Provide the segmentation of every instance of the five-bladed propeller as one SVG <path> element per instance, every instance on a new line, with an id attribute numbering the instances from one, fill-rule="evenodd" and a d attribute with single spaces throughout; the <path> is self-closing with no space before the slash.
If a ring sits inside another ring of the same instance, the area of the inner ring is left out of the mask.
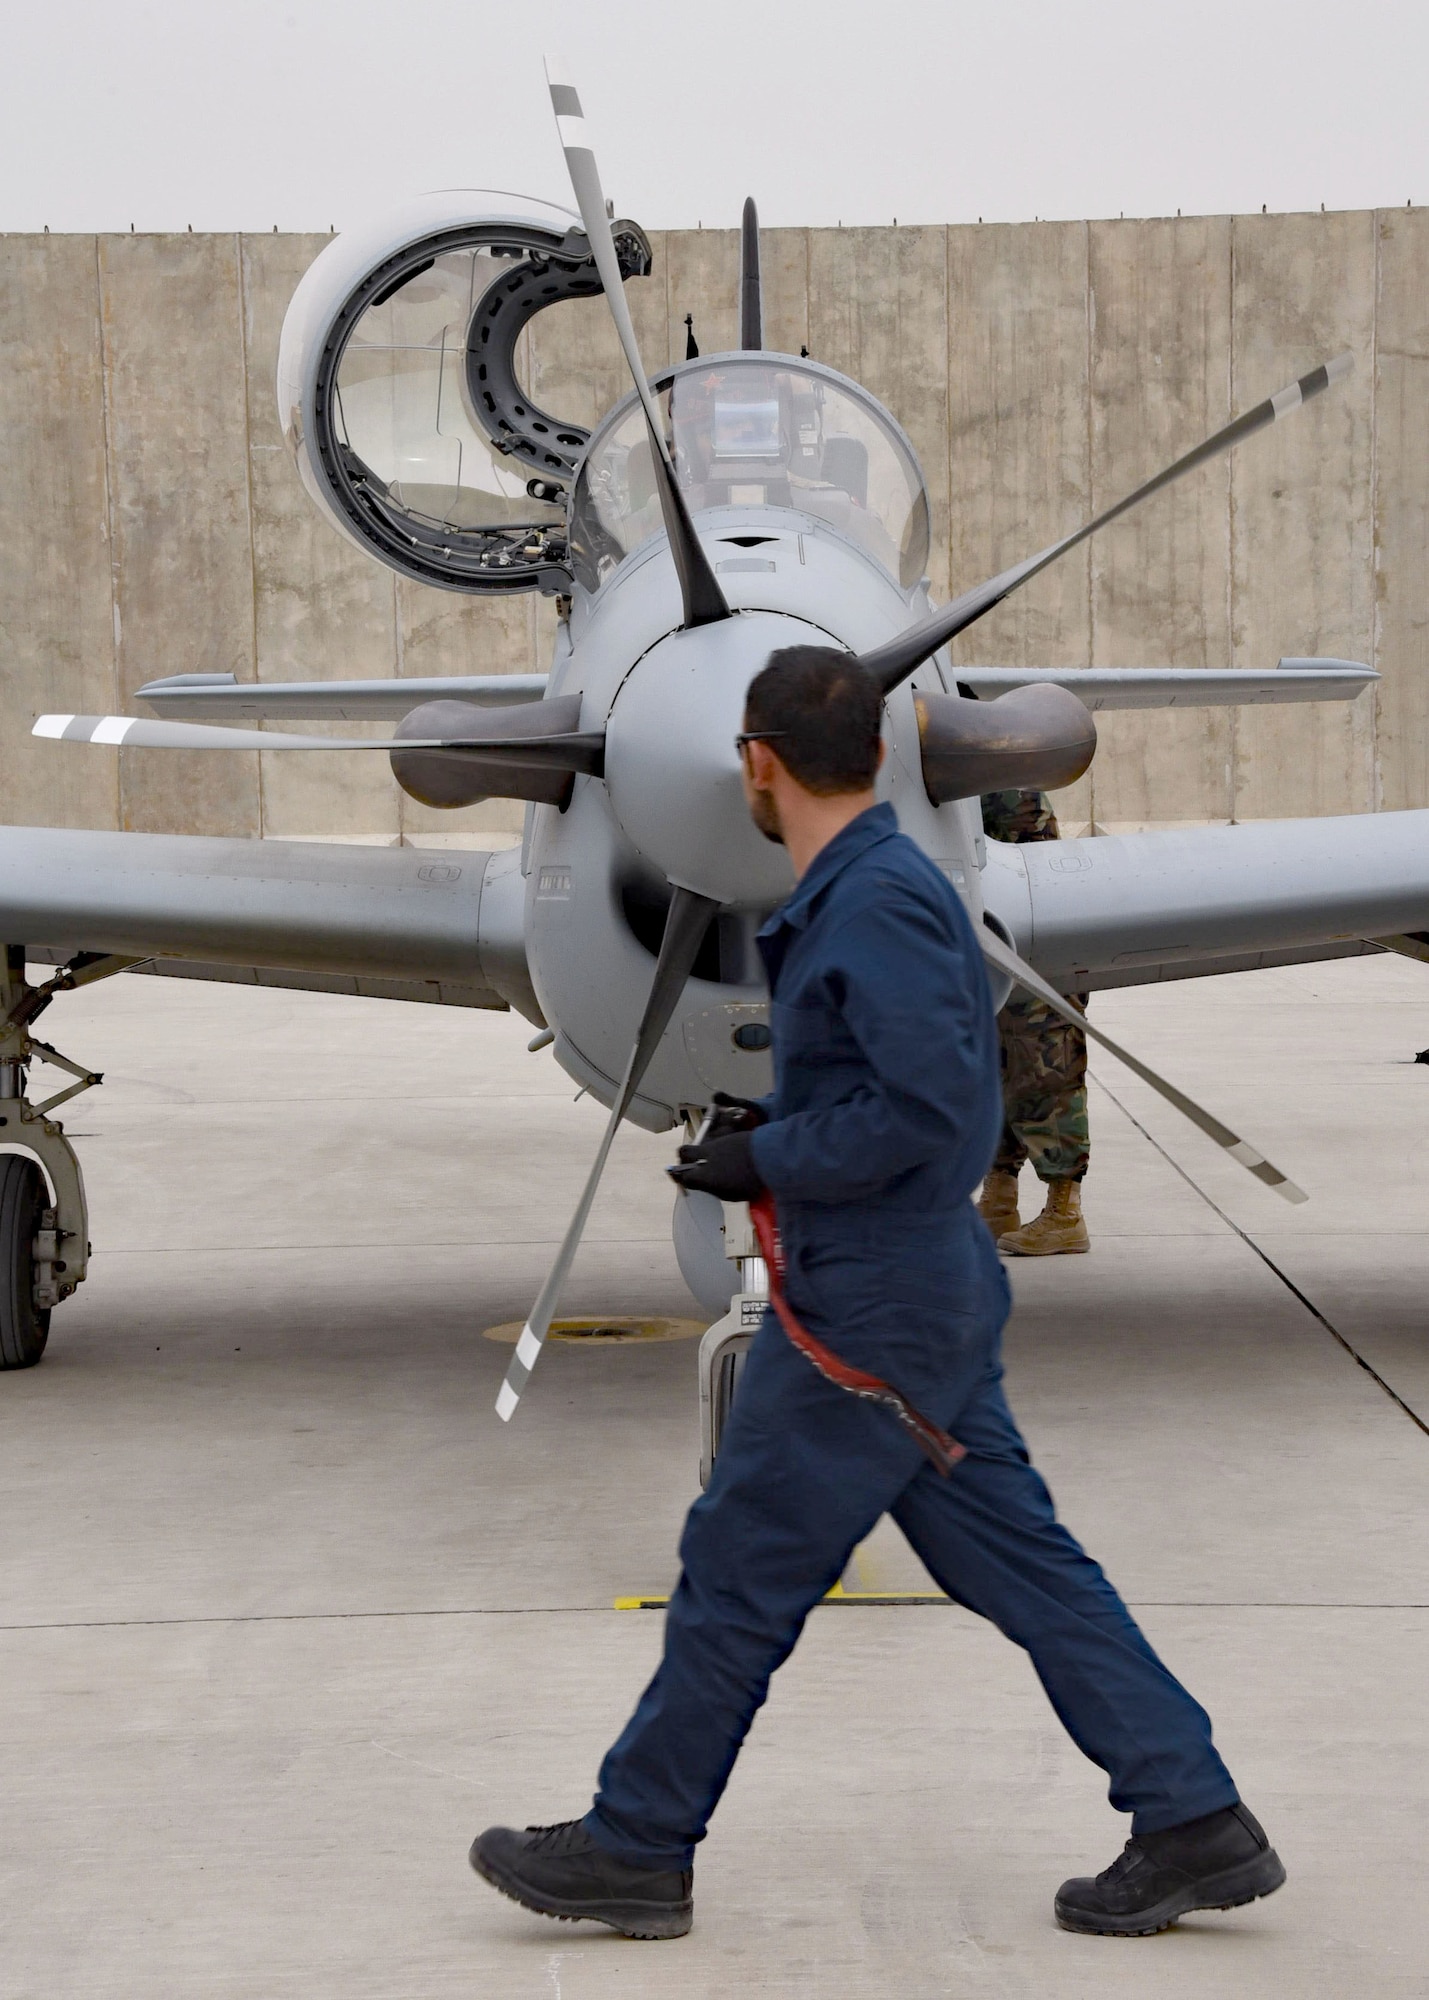
<path id="1" fill-rule="evenodd" d="M 378 750 L 391 755 L 400 782 L 406 768 L 416 794 L 442 804 L 461 803 L 462 785 L 511 798 L 554 798 L 561 776 L 604 774 L 605 734 L 578 729 L 579 697 L 556 698 L 506 709 L 500 721 L 472 710 L 480 729 L 465 730 L 457 702 L 439 701 L 413 711 L 395 739 L 344 739 L 124 717 L 41 716 L 33 730 L 39 736 L 133 747 L 245 750 Z M 1089 716 L 1063 690 L 1031 687 L 966 716 L 967 705 L 947 696 L 919 695 L 917 711 L 927 787 L 935 803 L 1008 783 L 1058 784 L 1086 766 L 1096 742 Z M 732 616 L 691 520 L 630 319 L 602 188 L 576 89 L 548 73 L 551 100 L 587 238 L 646 420 L 652 466 L 688 628 Z M 1343 354 L 1242 415 L 1129 494 L 1050 547 L 981 584 L 860 659 L 886 696 L 944 645 L 1085 539 L 1163 488 L 1308 401 L 1349 372 L 1352 357 Z M 674 885 L 650 992 L 597 1154 L 558 1253 L 522 1334 L 495 1407 L 509 1421 L 542 1347 L 590 1212 L 614 1138 L 672 1018 L 717 905 L 712 899 Z M 1293 1202 L 1307 1197 L 1225 1125 L 1094 1026 L 999 937 L 984 927 L 981 947 L 991 963 L 1102 1044 L 1266 1185 Z M 741 231 L 740 344 L 745 351 L 763 348 L 758 218 L 752 200 L 745 203 Z"/>
<path id="2" fill-rule="evenodd" d="M 887 695 L 949 640 L 1050 564 L 1135 505 L 1320 392 L 1349 370 L 1351 357 L 1343 356 L 1245 414 L 1084 526 L 1038 555 L 991 580 L 862 659 Z M 496 1411 L 509 1422 L 543 1345 L 559 1294 L 579 1243 L 616 1129 L 677 1002 L 715 903 L 678 888 L 672 900 L 649 1002 L 596 1161 L 498 1396 Z M 666 525 L 685 601 L 687 626 L 706 621 L 695 612 L 700 575 L 720 595 L 680 494 L 619 281 L 601 184 L 575 87 L 555 81 L 547 70 L 551 96 L 576 197 L 646 418 Z M 1304 1199 L 1300 1190 L 1218 1120 L 1096 1029 L 1087 1028 L 1170 1102 L 1262 1179 L 1292 1200 Z M 757 211 L 751 198 L 744 205 L 741 235 L 740 329 L 742 349 L 762 348 L 762 308 Z M 989 931 L 985 954 L 1079 1025 L 1088 1025 L 1074 1008 Z M 1096 741 L 1086 716 L 1056 748 L 1070 770 L 1084 769 Z M 925 706 L 919 733 L 927 738 L 931 721 Z M 1060 710 L 1051 719 L 1056 733 L 1064 727 Z M 944 761 L 958 761 L 951 744 L 943 751 Z M 1046 725 L 1036 700 L 1038 731 Z"/>

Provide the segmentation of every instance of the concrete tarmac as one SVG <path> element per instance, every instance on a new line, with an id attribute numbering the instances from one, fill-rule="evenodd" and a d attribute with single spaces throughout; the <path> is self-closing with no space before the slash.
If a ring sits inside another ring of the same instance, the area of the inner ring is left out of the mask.
<path id="1" fill-rule="evenodd" d="M 10 2000 L 184 1995 L 214 2000 L 639 2000 L 639 1996 L 932 2000 L 943 1995 L 1199 2000 L 1429 1993 L 1429 1906 L 1421 1890 L 1429 1796 L 1425 1642 L 1429 1626 L 1429 1348 L 1425 1214 L 1429 970 L 1384 958 L 1096 997 L 1094 1017 L 1243 1130 L 1312 1195 L 1294 1210 L 1260 1187 L 1107 1057 L 1094 1057 L 1091 1256 L 1015 1264 L 1016 1312 L 1007 1337 L 1011 1399 L 1069 1524 L 1106 1566 L 1171 1664 L 1213 1712 L 1222 1751 L 1290 1869 L 1274 1899 L 1135 1943 L 1067 1937 L 1050 1916 L 1058 1881 L 1108 1864 L 1126 1833 L 1016 1648 L 954 1607 L 821 1608 L 758 1721 L 696 1868 L 696 1929 L 686 1941 L 644 1945 L 530 1916 L 478 1883 L 464 1857 L 478 1828 L 576 1815 L 659 1650 L 659 1616 L 611 1609 L 615 1597 L 666 1590 L 697 1461 L 695 1344 L 549 1350 L 509 1430 L 491 1412 L 506 1354 L 481 1329 L 525 1314 L 575 1199 L 602 1120 L 512 1017 L 126 977 L 56 1003 L 44 1032 L 108 1081 L 69 1109 L 90 1187 L 96 1258 L 84 1292 L 57 1314 L 43 1365 L 0 1378 L 0 1991 Z M 566 1303 L 603 1312 L 691 1313 L 668 1240 L 667 1140 L 623 1132 Z M 926 1581 L 893 1530 L 882 1529 L 855 1559 L 863 1588 L 916 1589 Z"/>

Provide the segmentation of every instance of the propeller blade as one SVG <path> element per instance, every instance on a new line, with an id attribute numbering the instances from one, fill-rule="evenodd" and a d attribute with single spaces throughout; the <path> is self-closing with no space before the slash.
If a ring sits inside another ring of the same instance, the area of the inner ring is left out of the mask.
<path id="1" fill-rule="evenodd" d="M 930 618 L 862 657 L 862 663 L 876 678 L 886 695 L 943 645 L 967 628 L 1041 571 L 1142 501 L 1313 399 L 1352 371 L 1353 356 L 1346 353 L 1319 367 L 1240 416 L 1119 501 L 1053 545 L 956 598 Z"/>
<path id="2" fill-rule="evenodd" d="M 622 1082 L 596 1156 L 575 1211 L 543 1287 L 523 1330 L 496 1402 L 496 1413 L 509 1422 L 538 1358 L 583 1232 L 615 1135 L 680 998 L 717 902 L 690 891 L 676 888 L 670 905 L 651 989 Z"/>
<path id="3" fill-rule="evenodd" d="M 585 134 L 584 116 L 577 91 L 571 84 L 555 81 L 548 63 L 548 86 L 573 190 L 616 329 L 646 417 L 655 477 L 668 538 L 680 583 L 686 627 L 719 621 L 731 615 L 710 563 L 697 538 L 671 462 L 658 403 L 649 386 L 629 312 L 596 161 Z"/>
<path id="4" fill-rule="evenodd" d="M 54 715 L 39 716 L 31 734 L 57 740 L 133 747 L 200 750 L 366 751 L 387 753 L 420 750 L 467 751 L 490 759 L 548 766 L 553 770 L 603 774 L 605 737 L 602 732 L 575 732 L 529 737 L 340 738 L 115 716 Z"/>
<path id="5" fill-rule="evenodd" d="M 763 349 L 762 292 L 758 217 L 756 205 L 752 197 L 745 200 L 742 218 L 740 298 L 740 348 L 745 351 L 759 351 Z"/>
<path id="6" fill-rule="evenodd" d="M 979 926 L 979 942 L 987 960 L 1103 1046 L 1259 1180 L 1291 1204 L 1307 1202 L 1308 1195 L 1238 1135 L 1094 1025 L 986 925 Z"/>

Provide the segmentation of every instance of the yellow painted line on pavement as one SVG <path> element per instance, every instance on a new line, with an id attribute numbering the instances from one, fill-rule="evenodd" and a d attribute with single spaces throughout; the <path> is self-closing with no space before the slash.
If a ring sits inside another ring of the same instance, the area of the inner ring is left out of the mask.
<path id="1" fill-rule="evenodd" d="M 848 1591 L 839 1582 L 820 1601 L 826 1605 L 878 1606 L 949 1606 L 954 1602 L 943 1593 L 910 1591 Z M 613 1608 L 619 1611 L 663 1610 L 669 1606 L 669 1596 L 619 1596 L 613 1602 Z"/>

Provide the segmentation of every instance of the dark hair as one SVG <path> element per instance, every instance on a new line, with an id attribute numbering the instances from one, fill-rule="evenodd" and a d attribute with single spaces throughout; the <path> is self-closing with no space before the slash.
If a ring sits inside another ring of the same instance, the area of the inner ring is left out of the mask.
<path id="1" fill-rule="evenodd" d="M 819 796 L 866 790 L 872 785 L 878 766 L 882 693 L 855 656 L 827 647 L 804 645 L 777 650 L 750 684 L 745 703 L 745 731 L 772 737 L 771 747 L 801 787 Z"/>

